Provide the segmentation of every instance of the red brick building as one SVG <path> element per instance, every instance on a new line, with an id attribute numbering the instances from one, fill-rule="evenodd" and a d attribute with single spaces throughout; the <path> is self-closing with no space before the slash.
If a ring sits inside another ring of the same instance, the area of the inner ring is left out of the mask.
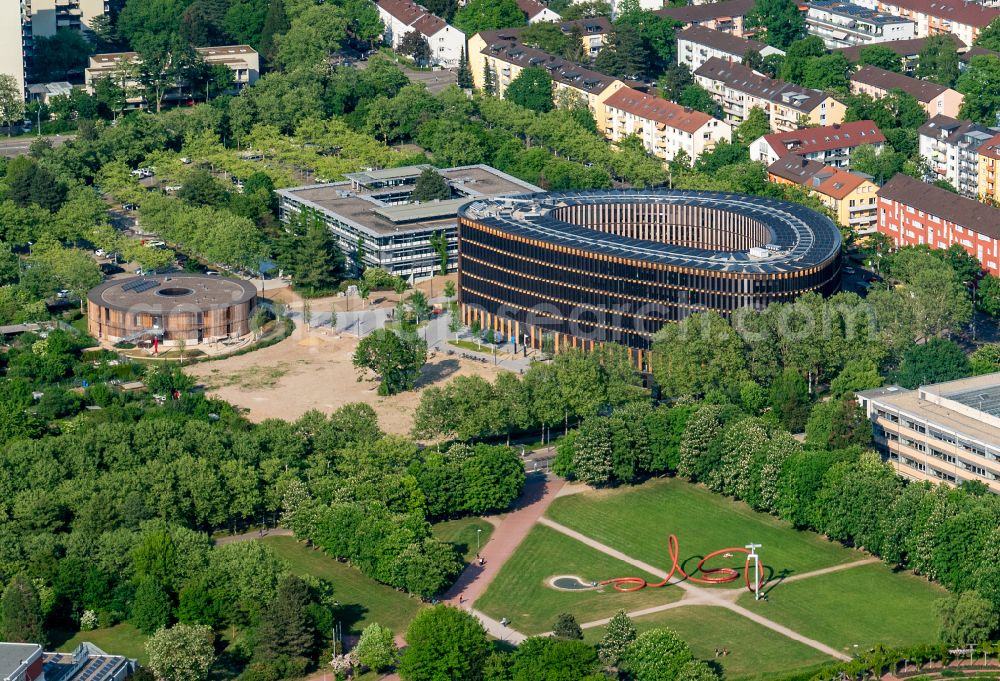
<path id="1" fill-rule="evenodd" d="M 985 270 L 996 276 L 1000 276 L 1000 210 L 898 173 L 878 191 L 878 230 L 891 238 L 897 246 L 926 244 L 935 249 L 946 249 L 957 243 L 981 262 Z"/>

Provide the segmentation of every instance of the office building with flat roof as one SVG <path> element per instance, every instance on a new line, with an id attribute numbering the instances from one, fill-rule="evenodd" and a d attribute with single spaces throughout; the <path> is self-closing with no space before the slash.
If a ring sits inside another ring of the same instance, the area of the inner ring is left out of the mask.
<path id="1" fill-rule="evenodd" d="M 889 460 L 900 475 L 913 480 L 958 484 L 973 480 L 983 483 L 994 493 L 1000 493 L 1000 372 L 921 387 L 913 390 L 892 386 L 857 393 L 859 403 L 873 423 L 875 447 Z"/>
<path id="2" fill-rule="evenodd" d="M 486 165 L 475 165 L 436 170 L 451 188 L 451 198 L 420 203 L 409 200 L 417 179 L 428 164 L 346 174 L 347 181 L 330 184 L 314 185 L 279 190 L 281 219 L 286 222 L 304 210 L 313 210 L 325 223 L 336 238 L 350 265 L 358 273 L 369 267 L 379 267 L 397 276 L 420 278 L 438 274 L 441 256 L 429 242 L 433 234 L 443 233 L 448 241 L 448 272 L 457 269 L 457 215 L 459 206 L 471 200 L 542 191 L 535 186 Z"/>

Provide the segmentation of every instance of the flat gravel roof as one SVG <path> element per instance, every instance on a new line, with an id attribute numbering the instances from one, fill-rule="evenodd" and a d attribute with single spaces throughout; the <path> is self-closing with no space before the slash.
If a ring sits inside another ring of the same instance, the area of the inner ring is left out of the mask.
<path id="1" fill-rule="evenodd" d="M 88 294 L 88 299 L 97 305 L 120 310 L 139 308 L 149 311 L 170 312 L 179 308 L 202 309 L 215 309 L 248 302 L 257 296 L 256 288 L 248 282 L 238 279 L 189 273 L 172 273 L 168 274 L 110 280 L 92 289 Z"/>
<path id="2" fill-rule="evenodd" d="M 562 246 L 600 254 L 655 263 L 717 271 L 770 274 L 796 271 L 822 264 L 837 254 L 841 247 L 840 231 L 829 218 L 802 205 L 747 195 L 687 190 L 651 189 L 631 189 L 525 194 L 502 198 L 473 200 L 459 208 L 459 216 L 482 225 L 491 226 L 503 232 Z M 622 203 L 690 205 L 747 216 L 763 224 L 771 232 L 767 243 L 778 248 L 763 258 L 747 251 L 700 249 L 647 240 L 635 239 L 598 231 L 551 217 L 551 210 L 573 205 Z"/>

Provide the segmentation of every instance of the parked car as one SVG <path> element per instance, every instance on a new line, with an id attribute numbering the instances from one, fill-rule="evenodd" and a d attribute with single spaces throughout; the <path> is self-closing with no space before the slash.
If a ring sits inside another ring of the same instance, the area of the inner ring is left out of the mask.
<path id="1" fill-rule="evenodd" d="M 104 250 L 105 249 L 99 248 L 94 251 L 95 256 L 100 257 L 104 257 L 106 254 Z"/>
<path id="2" fill-rule="evenodd" d="M 208 276 L 220 276 L 219 272 L 215 270 L 207 270 L 203 273 Z"/>
<path id="3" fill-rule="evenodd" d="M 138 205 L 133 203 L 126 203 L 121 205 L 122 210 L 129 211 L 134 211 L 138 209 Z"/>
<path id="4" fill-rule="evenodd" d="M 180 160 L 181 163 L 186 165 L 191 163 L 192 162 L 190 158 L 186 157 L 181 157 Z"/>

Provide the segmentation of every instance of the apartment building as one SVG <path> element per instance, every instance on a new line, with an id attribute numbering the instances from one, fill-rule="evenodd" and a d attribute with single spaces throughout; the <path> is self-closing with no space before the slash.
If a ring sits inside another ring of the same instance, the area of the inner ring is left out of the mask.
<path id="1" fill-rule="evenodd" d="M 537 0 L 516 0 L 518 6 L 524 14 L 529 24 L 545 21 L 552 22 L 560 21 L 561 16 Z"/>
<path id="2" fill-rule="evenodd" d="M 783 51 L 768 45 L 720 31 L 696 25 L 692 25 L 677 34 L 677 53 L 678 63 L 685 65 L 693 72 L 710 59 L 714 57 L 732 63 L 742 63 L 743 58 L 749 51 L 755 51 L 764 56 L 772 54 L 784 55 Z"/>
<path id="3" fill-rule="evenodd" d="M 977 195 L 980 200 L 1000 206 L 1000 185 L 997 175 L 1000 170 L 1000 132 L 981 145 L 977 151 L 977 170 L 978 188 Z"/>
<path id="4" fill-rule="evenodd" d="M 713 57 L 703 64 L 694 74 L 696 82 L 710 92 L 722 109 L 726 121 L 735 124 L 743 122 L 753 107 L 759 107 L 768 114 L 772 130 L 779 132 L 796 130 L 804 124 L 829 125 L 842 122 L 845 114 L 845 105 L 821 91 L 807 88 L 767 77 L 739 64 L 732 64 Z"/>
<path id="5" fill-rule="evenodd" d="M 253 84 L 259 77 L 260 62 L 258 53 L 248 45 L 225 46 L 196 48 L 196 53 L 209 64 L 224 65 L 233 71 L 234 91 L 238 91 L 245 87 Z M 139 89 L 139 83 L 125 74 L 122 68 L 123 64 L 135 63 L 140 58 L 136 52 L 96 54 L 90 57 L 89 65 L 85 72 L 85 84 L 88 92 L 93 95 L 95 82 L 102 78 L 110 77 L 123 86 L 129 94 L 127 101 L 132 105 L 142 105 L 144 101 Z M 177 83 L 172 91 L 165 94 L 164 101 L 173 101 L 193 96 L 186 83 Z"/>
<path id="6" fill-rule="evenodd" d="M 827 48 L 832 49 L 853 46 L 861 46 L 898 40 L 915 38 L 915 21 L 840 0 L 814 0 L 809 2 L 805 18 L 808 32 L 823 39 Z"/>
<path id="7" fill-rule="evenodd" d="M 928 37 L 879 43 L 880 45 L 891 50 L 901 57 L 902 68 L 904 73 L 911 74 L 915 71 L 919 61 L 919 55 L 926 45 Z M 840 48 L 836 50 L 845 56 L 851 64 L 857 64 L 860 60 L 860 51 L 865 45 L 855 45 L 855 46 Z M 966 44 L 953 35 L 947 35 L 955 44 L 956 49 L 960 52 L 967 49 Z M 965 56 L 961 53 L 960 59 Z"/>
<path id="8" fill-rule="evenodd" d="M 857 393 L 857 400 L 873 424 L 875 448 L 891 463 L 898 474 L 912 480 L 958 485 L 967 481 L 980 481 L 994 493 L 1000 493 L 1000 374 L 994 373 L 909 390 L 895 385 Z"/>
<path id="9" fill-rule="evenodd" d="M 886 143 L 885 136 L 872 120 L 863 120 L 836 124 L 829 126 L 802 129 L 766 135 L 754 141 L 750 146 L 750 159 L 769 165 L 792 153 L 812 161 L 838 168 L 849 168 L 851 150 L 862 145 L 870 145 L 880 152 Z"/>
<path id="10" fill-rule="evenodd" d="M 919 151 L 928 168 L 928 175 L 925 179 L 929 181 L 940 179 L 946 180 L 962 194 L 974 198 L 979 197 L 979 148 L 989 141 L 997 131 L 968 120 L 960 120 L 946 116 L 940 115 L 932 118 L 919 128 Z"/>
<path id="11" fill-rule="evenodd" d="M 769 180 L 778 184 L 794 184 L 802 187 L 822 202 L 835 216 L 839 224 L 850 228 L 861 235 L 875 232 L 877 224 L 877 187 L 869 176 L 851 172 L 802 157 L 796 154 L 790 154 L 767 166 Z"/>
<path id="12" fill-rule="evenodd" d="M 427 42 L 431 52 L 431 63 L 447 67 L 458 66 L 467 39 L 464 33 L 410 0 L 377 0 L 375 4 L 385 27 L 384 42 L 396 50 L 404 36 L 412 31 L 418 32 Z"/>
<path id="13" fill-rule="evenodd" d="M 878 191 L 878 230 L 892 239 L 896 246 L 917 245 L 925 244 L 934 249 L 946 249 L 957 244 L 979 260 L 987 272 L 1000 277 L 1000 210 L 979 202 L 898 173 Z"/>
<path id="14" fill-rule="evenodd" d="M 549 73 L 553 82 L 554 96 L 559 97 L 561 92 L 566 92 L 586 104 L 594 116 L 599 130 L 604 130 L 606 125 L 604 101 L 619 89 L 626 86 L 623 82 L 610 76 L 587 69 L 575 63 L 519 43 L 517 31 L 501 30 L 480 32 L 469 40 L 469 62 L 476 88 L 483 88 L 485 83 L 485 69 L 489 69 L 493 77 L 496 95 L 503 97 L 507 88 L 523 69 L 532 67 L 543 68 Z"/>
<path id="15" fill-rule="evenodd" d="M 732 126 L 704 113 L 624 86 L 605 100 L 606 118 L 604 133 L 610 141 L 616 142 L 629 135 L 637 135 L 650 153 L 665 161 L 671 161 L 682 150 L 694 162 L 701 154 L 712 150 L 720 140 L 732 140 Z"/>
<path id="16" fill-rule="evenodd" d="M 670 18 L 681 23 L 686 27 L 694 25 L 736 35 L 743 38 L 753 34 L 744 28 L 744 18 L 753 8 L 754 0 L 724 0 L 716 3 L 695 4 L 678 7 L 668 7 L 654 11 L 658 15 Z"/>
<path id="17" fill-rule="evenodd" d="M 855 0 L 856 4 L 914 20 L 917 38 L 942 34 L 952 34 L 967 45 L 972 45 L 981 30 L 987 26 L 1000 15 L 1000 9 L 985 6 L 979 3 L 966 0 Z"/>
<path id="18" fill-rule="evenodd" d="M 901 90 L 913 96 L 931 117 L 941 115 L 957 117 L 964 98 L 964 96 L 955 90 L 932 82 L 911 77 L 898 73 L 872 66 L 864 66 L 851 76 L 851 93 L 856 94 L 866 94 L 878 100 L 892 90 Z"/>
<path id="19" fill-rule="evenodd" d="M 22 91 L 26 92 L 31 80 L 31 65 L 35 39 L 41 37 L 51 37 L 60 29 L 87 31 L 92 20 L 107 13 L 107 0 L 0 0 L 0 74 L 12 75 Z"/>

